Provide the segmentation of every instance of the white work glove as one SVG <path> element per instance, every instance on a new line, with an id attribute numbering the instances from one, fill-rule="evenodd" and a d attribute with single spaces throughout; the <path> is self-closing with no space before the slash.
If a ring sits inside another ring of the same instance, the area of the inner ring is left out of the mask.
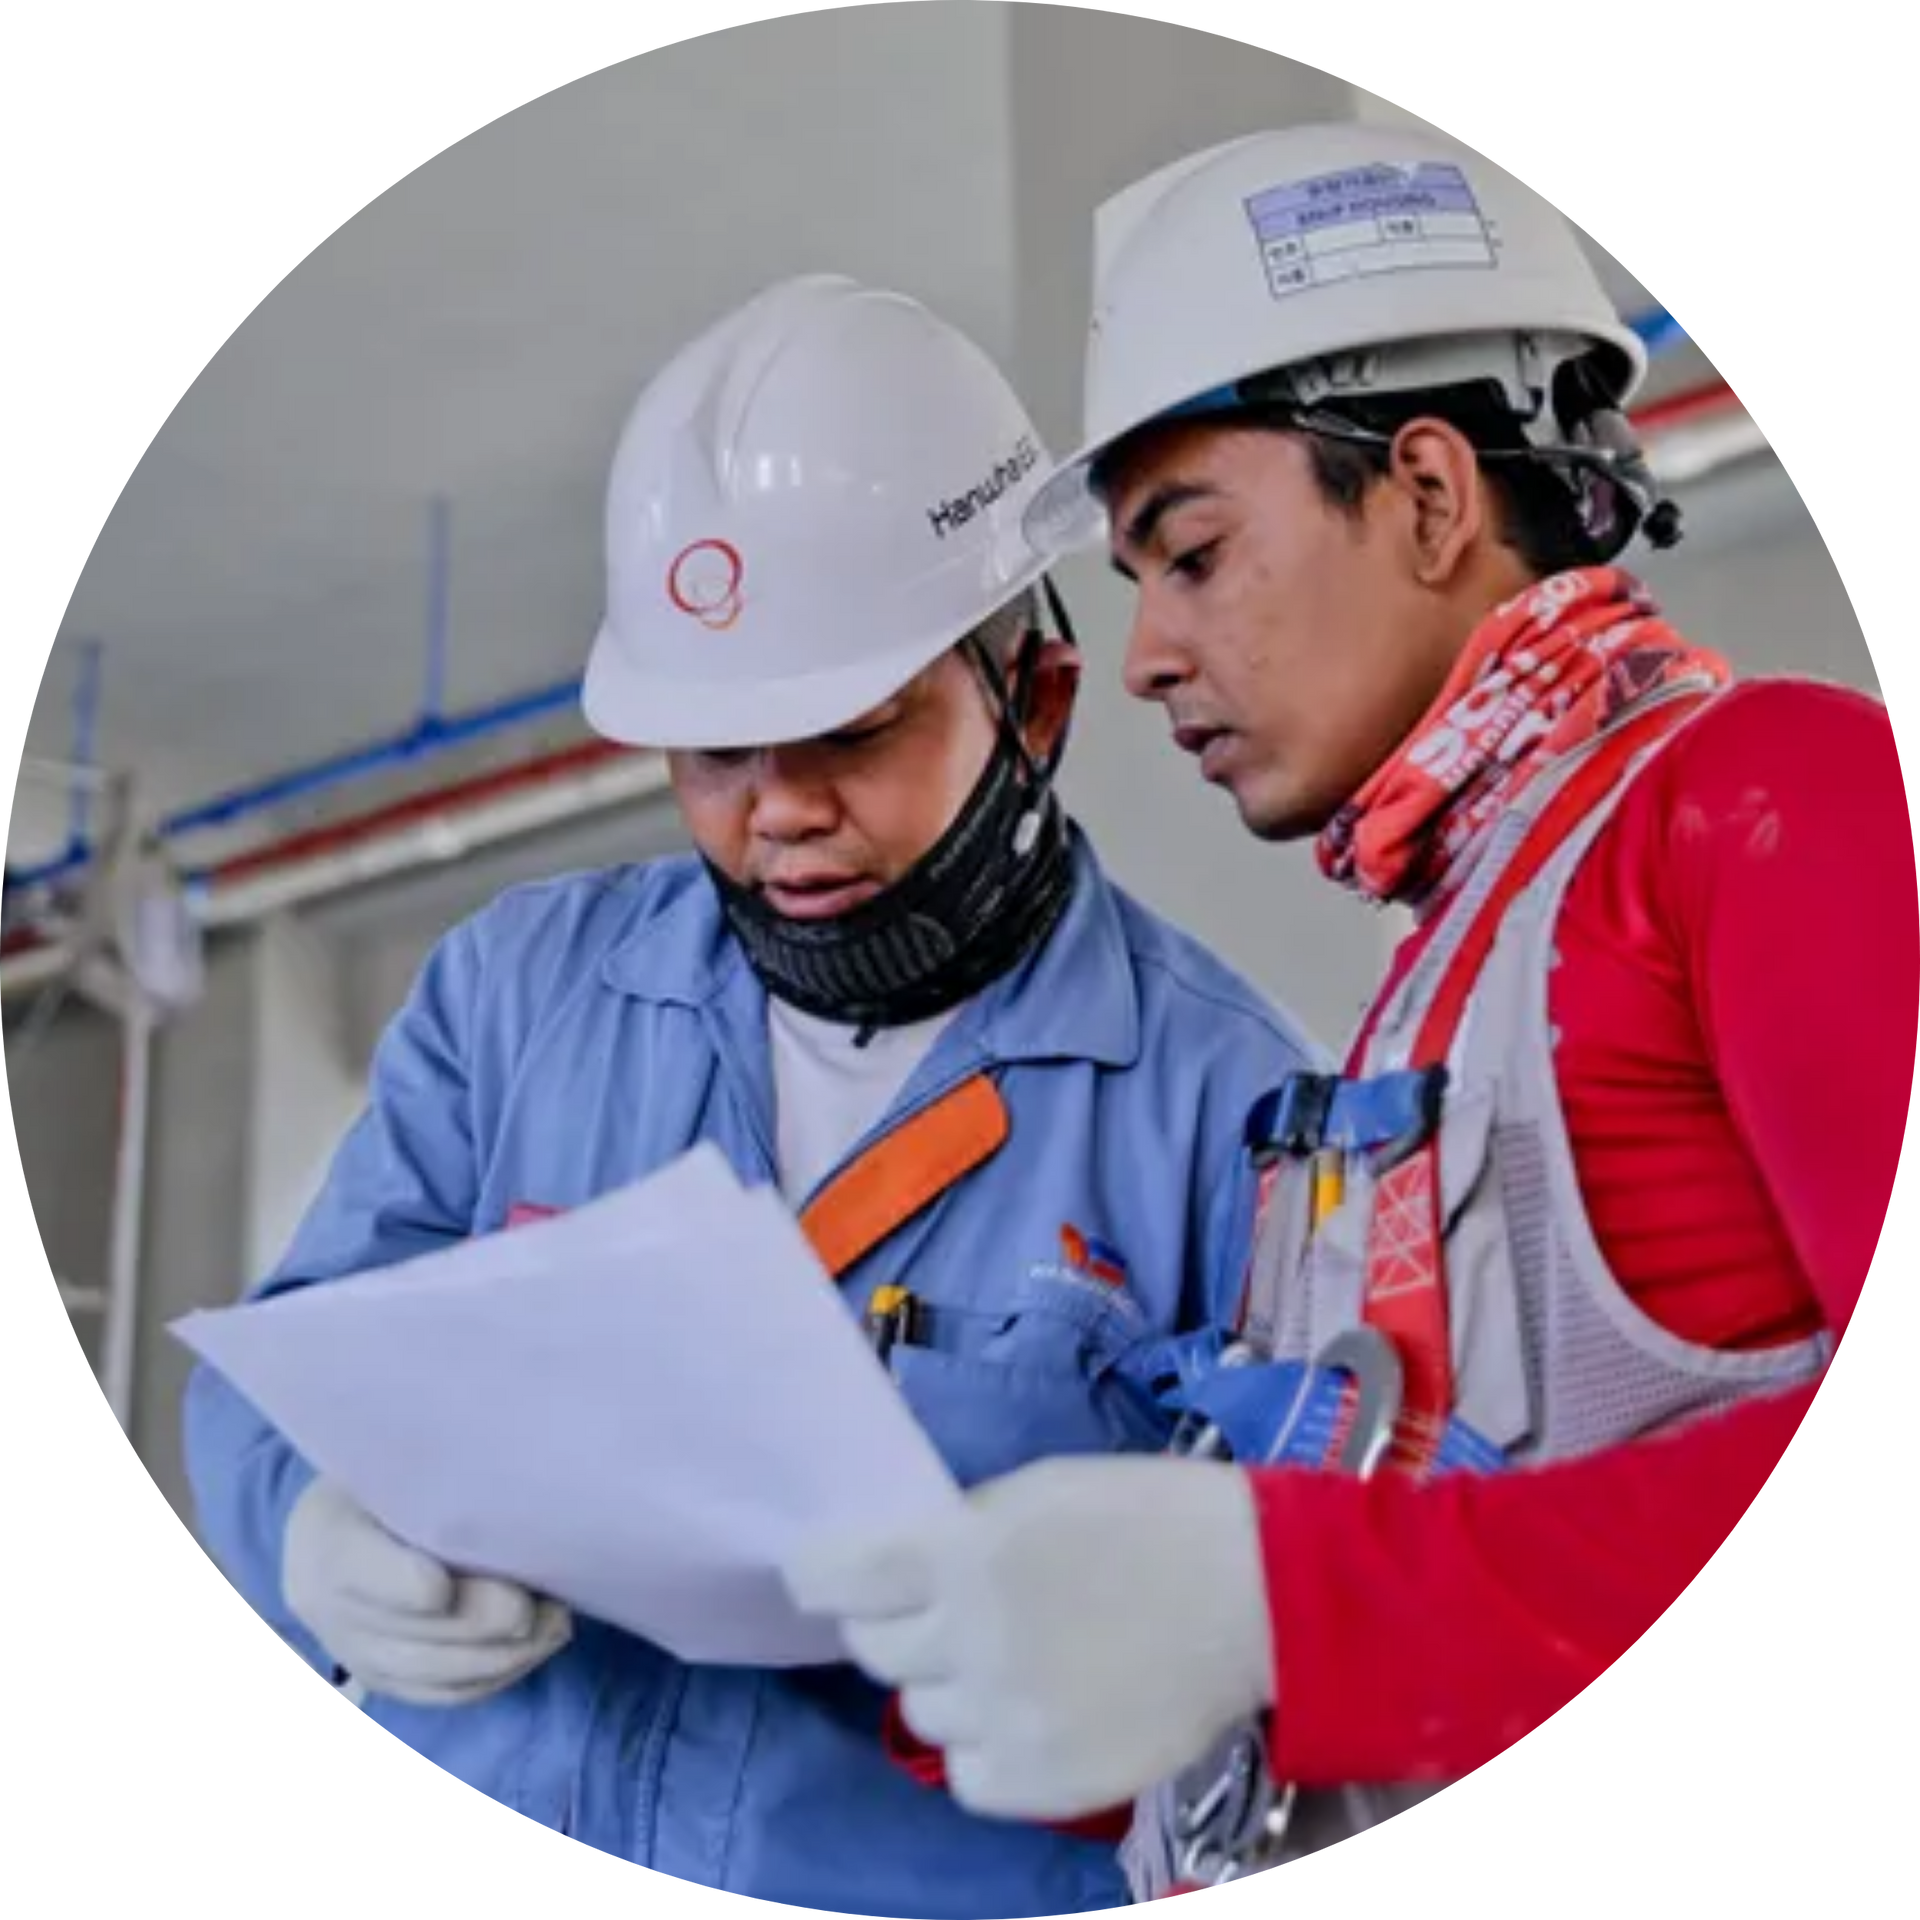
<path id="1" fill-rule="evenodd" d="M 918 1529 L 820 1543 L 790 1560 L 784 1578 L 801 1609 L 836 1619 L 851 1656 L 879 1683 L 899 1690 L 902 1718 L 921 1739 L 944 1750 L 948 1786 L 957 1800 L 982 1815 L 1060 1822 L 1115 1808 L 1202 1758 L 1222 1732 L 1272 1701 L 1271 1634 L 1255 1510 L 1244 1475 L 1223 1464 L 1152 1456 L 1052 1458 L 977 1489 L 959 1513 Z"/>
<path id="2" fill-rule="evenodd" d="M 395 1538 L 333 1483 L 317 1478 L 297 1499 L 288 1518 L 283 1547 L 282 1586 L 288 1607 L 361 1690 L 420 1705 L 459 1706 L 485 1698 L 522 1679 L 563 1647 L 572 1635 L 571 1613 L 563 1606 L 501 1579 L 459 1574 Z"/>

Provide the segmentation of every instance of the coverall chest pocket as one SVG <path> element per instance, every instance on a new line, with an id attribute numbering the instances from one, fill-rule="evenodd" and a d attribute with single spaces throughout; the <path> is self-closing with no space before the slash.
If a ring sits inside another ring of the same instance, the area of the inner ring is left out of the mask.
<path id="1" fill-rule="evenodd" d="M 924 1329 L 913 1343 L 896 1345 L 889 1362 L 903 1395 L 960 1482 L 969 1486 L 1051 1455 L 1154 1449 L 1166 1443 L 1166 1422 L 1122 1376 L 1120 1361 L 1149 1331 L 1131 1303 L 1074 1283 L 1035 1275 L 1003 1303 L 926 1304 Z"/>

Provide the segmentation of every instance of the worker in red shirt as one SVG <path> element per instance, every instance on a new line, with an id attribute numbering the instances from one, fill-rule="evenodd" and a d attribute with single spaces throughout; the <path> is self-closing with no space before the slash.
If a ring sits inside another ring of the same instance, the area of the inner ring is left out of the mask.
<path id="1" fill-rule="evenodd" d="M 1785 1448 L 1852 1313 L 1890 1195 L 1912 1080 L 1920 964 L 1913 852 L 1893 735 L 1877 702 L 1810 680 L 1733 683 L 1723 659 L 1677 635 L 1617 558 L 1634 537 L 1678 537 L 1624 415 L 1645 363 L 1560 216 L 1482 158 L 1421 133 L 1338 124 L 1249 137 L 1163 169 L 1101 210 L 1086 394 L 1088 445 L 1050 479 L 1031 524 L 1055 553 L 1100 535 L 1137 596 L 1124 676 L 1262 839 L 1312 841 L 1329 880 L 1416 918 L 1338 1076 L 1296 1074 L 1248 1120 L 1266 1191 L 1237 1338 L 1168 1349 L 1156 1388 L 1188 1414 L 1186 1457 L 1048 1461 L 978 1490 L 959 1516 L 876 1540 L 821 1543 L 788 1569 L 802 1603 L 838 1618 L 855 1657 L 898 1693 L 902 1755 L 982 1814 L 1112 1823 L 1141 1898 L 1259 1870 L 1352 1833 L 1482 1763 L 1563 1706 L 1659 1617 L 1725 1538 Z"/>

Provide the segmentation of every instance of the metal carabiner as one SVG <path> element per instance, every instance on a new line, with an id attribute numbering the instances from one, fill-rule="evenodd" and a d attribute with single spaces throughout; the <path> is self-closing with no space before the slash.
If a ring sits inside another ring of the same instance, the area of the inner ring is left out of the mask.
<path id="1" fill-rule="evenodd" d="M 1179 1837 L 1188 1841 L 1210 1832 L 1238 1833 L 1252 1817 L 1260 1777 L 1258 1747 L 1262 1744 L 1256 1731 L 1243 1728 L 1232 1734 L 1227 1754 L 1217 1775 L 1195 1805 L 1181 1811 L 1176 1827 Z"/>
<path id="2" fill-rule="evenodd" d="M 1198 1838 L 1187 1846 L 1180 1856 L 1179 1874 L 1182 1881 L 1196 1887 L 1224 1885 L 1278 1865 L 1294 1802 L 1295 1790 L 1290 1784 L 1263 1816 L 1256 1832 L 1232 1845 L 1209 1844 Z"/>
<path id="3" fill-rule="evenodd" d="M 1356 1390 L 1355 1408 L 1334 1467 L 1363 1479 L 1370 1477 L 1389 1451 L 1404 1401 L 1404 1369 L 1398 1351 L 1389 1337 L 1373 1326 L 1362 1323 L 1337 1334 L 1323 1346 L 1315 1360 L 1314 1368 L 1343 1372 L 1354 1379 Z"/>

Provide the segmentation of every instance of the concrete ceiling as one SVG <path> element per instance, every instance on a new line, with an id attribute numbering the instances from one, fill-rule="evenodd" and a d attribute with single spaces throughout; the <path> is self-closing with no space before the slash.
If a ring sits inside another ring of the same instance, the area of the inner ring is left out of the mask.
<path id="1" fill-rule="evenodd" d="M 424 664 L 426 517 L 432 495 L 448 496 L 454 522 L 448 703 L 465 706 L 577 673 L 598 611 L 599 492 L 612 443 L 633 392 L 664 356 L 714 315 L 778 275 L 826 266 L 911 290 L 1009 358 L 1017 322 L 1008 9 L 946 0 L 783 19 L 691 42 L 590 76 L 484 128 L 399 183 L 321 245 L 240 324 L 181 401 L 127 484 L 76 588 L 33 720 L 29 752 L 62 755 L 76 641 L 97 637 L 106 645 L 105 757 L 141 770 L 159 801 L 173 804 L 404 728 L 417 710 Z M 1167 27 L 1168 85 L 1196 82 L 1221 61 L 1285 63 L 1241 46 Z M 1606 259 L 1602 267 L 1625 308 L 1647 304 L 1648 291 Z M 1691 349 L 1660 373 L 1669 386 L 1701 378 L 1706 363 Z M 1095 46 L 1112 17 L 1087 11 L 1069 25 Z M 33 837 L 22 808 L 13 845 Z"/>

